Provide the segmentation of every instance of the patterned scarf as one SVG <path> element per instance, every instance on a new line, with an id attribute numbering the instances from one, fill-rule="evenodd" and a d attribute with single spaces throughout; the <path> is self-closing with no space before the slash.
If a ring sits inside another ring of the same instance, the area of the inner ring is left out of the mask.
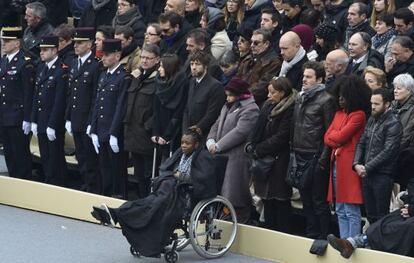
<path id="1" fill-rule="evenodd" d="M 390 40 L 396 33 L 395 28 L 394 30 L 393 28 L 382 34 L 376 34 L 372 39 L 372 43 L 374 48 L 376 49 L 378 48 Z"/>
<path id="2" fill-rule="evenodd" d="M 181 172 L 180 173 L 180 178 L 187 180 L 190 178 L 191 171 L 191 167 L 192 161 L 194 154 L 194 152 L 189 156 L 185 154 L 182 155 L 177 171 Z"/>

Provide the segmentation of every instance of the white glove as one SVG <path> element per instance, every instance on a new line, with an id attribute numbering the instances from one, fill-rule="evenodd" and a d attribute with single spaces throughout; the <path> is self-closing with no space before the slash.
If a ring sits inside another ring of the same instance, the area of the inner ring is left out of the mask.
<path id="1" fill-rule="evenodd" d="M 208 141 L 207 139 L 206 146 L 209 151 L 210 149 L 210 147 L 214 146 L 216 143 L 214 139 L 209 139 Z"/>
<path id="2" fill-rule="evenodd" d="M 33 135 L 37 137 L 37 124 L 35 123 L 31 123 L 31 130 L 33 134 Z"/>
<path id="3" fill-rule="evenodd" d="M 109 143 L 111 148 L 114 153 L 118 153 L 119 151 L 118 141 L 117 137 L 116 137 L 112 135 L 110 137 Z"/>
<path id="4" fill-rule="evenodd" d="M 47 127 L 46 132 L 47 136 L 49 140 L 50 141 L 54 141 L 56 138 L 56 134 L 54 129 Z"/>
<path id="5" fill-rule="evenodd" d="M 91 137 L 91 125 L 88 125 L 86 130 L 86 134 L 90 137 Z"/>
<path id="6" fill-rule="evenodd" d="M 99 150 L 100 144 L 99 146 L 98 136 L 95 134 L 91 134 L 91 137 L 93 145 L 95 149 L 95 151 L 98 155 L 99 154 Z"/>
<path id="7" fill-rule="evenodd" d="M 22 129 L 25 135 L 28 135 L 30 133 L 31 129 L 31 123 L 29 122 L 23 121 L 22 125 Z"/>
<path id="8" fill-rule="evenodd" d="M 68 134 L 72 136 L 73 134 L 72 135 L 71 121 L 66 121 L 65 126 L 66 131 L 67 129 Z"/>

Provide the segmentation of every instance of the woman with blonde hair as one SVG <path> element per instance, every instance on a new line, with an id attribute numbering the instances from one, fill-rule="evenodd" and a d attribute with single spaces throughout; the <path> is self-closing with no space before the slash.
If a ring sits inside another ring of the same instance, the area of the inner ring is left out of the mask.
<path id="1" fill-rule="evenodd" d="M 374 90 L 380 88 L 387 88 L 387 86 L 386 75 L 384 71 L 378 68 L 372 67 L 373 66 L 369 66 L 363 71 L 363 76 L 367 85 L 369 86 L 371 90 Z"/>
<path id="2" fill-rule="evenodd" d="M 238 27 L 242 21 L 244 16 L 244 1 L 242 0 L 228 0 L 226 4 L 223 9 L 225 24 L 226 22 L 226 30 L 229 37 L 231 41 L 235 41 L 234 40 L 237 34 L 237 29 Z"/>
<path id="3" fill-rule="evenodd" d="M 377 18 L 380 13 L 385 12 L 390 14 L 394 13 L 395 9 L 395 0 L 374 0 L 373 5 L 373 7 L 370 19 L 370 24 L 372 28 L 375 28 Z"/>
<path id="4" fill-rule="evenodd" d="M 195 28 L 199 27 L 200 20 L 205 8 L 204 0 L 186 0 L 185 9 L 185 17 L 188 22 Z"/>

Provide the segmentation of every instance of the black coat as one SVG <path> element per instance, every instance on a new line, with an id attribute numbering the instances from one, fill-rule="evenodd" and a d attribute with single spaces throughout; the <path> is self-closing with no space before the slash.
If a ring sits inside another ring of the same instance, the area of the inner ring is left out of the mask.
<path id="1" fill-rule="evenodd" d="M 349 6 L 351 5 L 353 1 L 349 0 L 345 0 L 339 5 L 332 5 L 326 6 L 325 11 L 324 18 L 324 22 L 328 23 L 332 23 L 338 27 L 342 34 L 345 33 L 346 29 L 348 26 L 348 22 L 347 18 L 348 10 Z"/>
<path id="2" fill-rule="evenodd" d="M 144 21 L 146 24 L 153 23 L 157 23 L 159 15 L 164 12 L 164 8 L 166 3 L 166 0 L 146 0 L 142 1 L 137 1 L 135 2 L 142 3 L 142 5 L 140 5 L 141 14 L 143 15 Z"/>
<path id="3" fill-rule="evenodd" d="M 202 14 L 197 10 L 190 12 L 186 12 L 185 17 L 186 20 L 195 28 L 196 28 L 200 27 L 200 22 Z"/>
<path id="4" fill-rule="evenodd" d="M 202 130 L 203 136 L 207 135 L 212 125 L 214 124 L 218 117 L 225 100 L 225 94 L 221 83 L 208 74 L 207 74 L 196 87 L 196 79 L 194 78 L 190 81 L 188 99 L 184 112 L 183 121 L 183 132 L 189 127 L 195 125 Z"/>
<path id="5" fill-rule="evenodd" d="M 267 199 L 276 198 L 279 200 L 289 200 L 291 195 L 291 187 L 288 186 L 285 181 L 289 159 L 289 142 L 294 106 L 294 99 L 293 97 L 290 105 L 277 115 L 272 117 L 272 111 L 276 105 L 269 102 L 269 101 L 264 104 L 262 108 L 257 122 L 255 128 L 252 132 L 250 140 L 253 144 L 258 158 L 262 158 L 266 156 L 272 156 L 277 158 L 267 178 L 253 178 L 255 193 L 262 198 Z"/>
<path id="6" fill-rule="evenodd" d="M 303 73 L 303 64 L 308 61 L 308 59 L 306 55 L 287 72 L 286 76 L 290 81 L 292 85 L 292 87 L 298 91 L 301 91 L 302 87 Z"/>
<path id="7" fill-rule="evenodd" d="M 79 22 L 78 27 L 94 27 L 96 30 L 99 26 L 104 25 L 112 25 L 112 20 L 116 13 L 117 9 L 117 0 L 110 0 L 105 6 L 97 10 L 95 10 L 91 4 L 83 13 L 81 17 Z"/>
<path id="8" fill-rule="evenodd" d="M 72 63 L 72 61 L 75 57 L 76 56 L 74 52 L 74 44 L 72 43 L 67 46 L 59 51 L 58 50 L 58 55 L 59 57 L 62 61 L 62 63 L 68 66 Z"/>
<path id="9" fill-rule="evenodd" d="M 20 50 L 15 56 L 10 63 L 6 66 L 6 57 L 1 57 L 0 78 L 1 95 L 0 98 L 0 126 L 20 126 L 23 120 L 30 123 L 31 118 L 33 91 L 35 72 L 34 66 L 30 58 L 24 56 L 24 52 Z"/>
<path id="10" fill-rule="evenodd" d="M 169 53 L 173 54 L 177 54 L 177 55 L 180 59 L 181 63 L 183 64 L 186 62 L 188 54 L 187 55 L 186 44 L 186 35 L 192 28 L 192 27 L 184 18 L 182 28 L 178 31 L 172 44 L 170 45 L 167 44 L 167 41 L 164 39 L 161 40 L 160 45 L 161 54 Z"/>
<path id="11" fill-rule="evenodd" d="M 133 78 L 132 82 L 127 91 L 127 108 L 124 120 L 124 133 L 125 151 L 147 155 L 152 155 L 153 151 L 153 144 L 151 139 L 153 124 L 153 109 L 154 95 L 156 91 L 156 82 L 155 84 L 156 71 L 153 71 L 144 76 L 140 73 Z"/>
<path id="12" fill-rule="evenodd" d="M 358 164 L 364 165 L 367 173 L 367 177 L 374 176 L 378 173 L 384 174 L 393 177 L 399 151 L 403 128 L 397 116 L 393 112 L 391 109 L 377 118 L 370 117 L 367 123 L 364 131 L 357 145 L 353 163 L 353 167 Z"/>
<path id="13" fill-rule="evenodd" d="M 158 78 L 156 80 L 156 92 L 154 97 L 153 116 L 153 130 L 152 135 L 161 137 L 168 141 L 172 140 L 171 144 L 175 146 L 180 138 L 183 113 L 187 99 L 187 95 L 189 82 L 183 71 L 180 71 L 174 78 L 168 81 L 163 81 Z"/>
<path id="14" fill-rule="evenodd" d="M 264 8 L 269 8 L 273 9 L 274 8 L 271 1 L 265 0 L 256 0 L 251 9 L 246 9 L 244 13 L 244 17 L 239 27 L 239 32 L 246 32 L 246 30 L 254 30 L 260 28 L 261 18 L 261 10 Z"/>
<path id="15" fill-rule="evenodd" d="M 39 62 L 40 54 L 40 50 L 39 45 L 42 37 L 48 35 L 52 34 L 54 29 L 53 28 L 46 20 L 42 20 L 37 26 L 33 27 L 28 27 L 24 30 L 23 39 L 23 49 L 35 60 L 35 64 Z"/>
<path id="16" fill-rule="evenodd" d="M 407 61 L 403 63 L 401 62 L 397 62 L 393 67 L 387 74 L 387 77 L 388 87 L 393 87 L 393 82 L 394 78 L 400 74 L 407 73 L 414 77 L 414 53 Z"/>
<path id="17" fill-rule="evenodd" d="M 351 66 L 351 73 L 354 74 L 361 76 L 367 66 L 371 66 L 384 70 L 384 58 L 381 53 L 380 54 L 377 50 L 371 49 L 370 48 L 367 55 L 362 62 L 358 63 L 354 65 L 353 66 L 352 61 L 350 62 Z"/>

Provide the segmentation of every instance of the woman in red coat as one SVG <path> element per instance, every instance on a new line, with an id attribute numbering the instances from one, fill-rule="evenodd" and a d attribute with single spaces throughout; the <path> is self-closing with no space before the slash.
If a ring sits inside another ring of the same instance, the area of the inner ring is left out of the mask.
<path id="1" fill-rule="evenodd" d="M 333 120 L 324 137 L 325 144 L 332 148 L 331 163 L 331 169 L 328 196 L 328 201 L 332 202 L 336 201 L 336 210 L 341 238 L 348 238 L 360 233 L 361 227 L 361 217 L 360 206 L 363 202 L 361 179 L 352 168 L 352 164 L 356 146 L 364 130 L 366 119 L 366 112 L 369 112 L 370 106 L 370 92 L 369 88 L 362 79 L 354 76 L 347 76 L 337 81 L 337 90 L 339 90 L 339 101 L 340 109 L 336 113 Z"/>

